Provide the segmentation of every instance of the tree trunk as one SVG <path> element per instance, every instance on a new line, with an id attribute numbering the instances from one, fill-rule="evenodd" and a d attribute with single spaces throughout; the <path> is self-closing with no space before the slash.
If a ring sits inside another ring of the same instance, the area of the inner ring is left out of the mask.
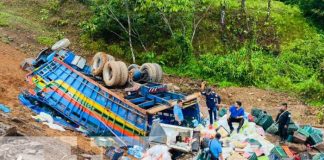
<path id="1" fill-rule="evenodd" d="M 241 9 L 243 13 L 245 13 L 246 7 L 246 0 L 242 0 L 241 3 Z"/>
<path id="2" fill-rule="evenodd" d="M 271 0 L 268 0 L 268 9 L 267 13 L 266 22 L 270 19 L 271 11 Z"/>
<path id="3" fill-rule="evenodd" d="M 127 0 L 125 1 L 126 5 L 127 14 L 128 30 L 128 34 L 129 44 L 132 56 L 133 63 L 135 63 L 135 56 L 132 43 L 132 35 L 131 24 L 129 12 L 129 8 Z"/>
<path id="4" fill-rule="evenodd" d="M 196 22 L 194 19 L 193 24 L 193 30 L 191 38 L 191 43 L 192 45 L 196 32 L 196 31 L 198 27 L 201 22 L 206 16 L 211 6 L 211 3 L 207 8 L 205 12 L 197 22 L 198 23 L 194 23 Z"/>

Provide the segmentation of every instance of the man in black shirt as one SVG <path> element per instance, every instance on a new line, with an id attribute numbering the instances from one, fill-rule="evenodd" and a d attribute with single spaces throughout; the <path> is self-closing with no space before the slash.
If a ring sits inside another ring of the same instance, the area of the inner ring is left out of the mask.
<path id="1" fill-rule="evenodd" d="M 283 142 L 287 139 L 288 133 L 287 135 L 288 130 L 288 126 L 290 122 L 290 118 L 291 116 L 289 112 L 287 110 L 287 103 L 282 103 L 281 106 L 280 111 L 277 116 L 276 119 L 276 123 L 278 123 L 278 127 L 279 135 L 281 139 L 281 142 Z"/>

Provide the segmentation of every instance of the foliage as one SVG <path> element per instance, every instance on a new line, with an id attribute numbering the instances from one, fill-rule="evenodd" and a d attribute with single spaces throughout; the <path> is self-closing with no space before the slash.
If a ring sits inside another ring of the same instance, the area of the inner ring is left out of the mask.
<path id="1" fill-rule="evenodd" d="M 305 16 L 306 16 L 312 19 L 315 24 L 318 24 L 319 27 L 321 27 L 321 29 L 324 29 L 323 27 L 324 23 L 324 5 L 323 0 L 280 0 L 288 4 L 294 4 L 299 6 L 303 12 Z"/>
<path id="2" fill-rule="evenodd" d="M 7 14 L 5 14 L 0 12 L 0 27 L 5 27 L 9 26 L 9 19 L 8 21 L 9 17 Z"/>
<path id="3" fill-rule="evenodd" d="M 40 36 L 36 38 L 37 42 L 43 45 L 50 46 L 54 44 L 54 43 L 58 40 L 48 36 Z"/>
<path id="4" fill-rule="evenodd" d="M 93 18 L 83 23 L 83 32 L 101 44 L 113 42 L 113 48 L 117 49 L 116 55 L 130 61 L 130 54 L 127 45 L 128 32 L 120 26 L 127 26 L 129 15 L 131 22 L 133 43 L 137 52 L 137 57 L 140 62 L 157 62 L 164 65 L 166 72 L 183 76 L 207 80 L 212 83 L 217 83 L 221 86 L 238 85 L 252 85 L 264 88 L 269 88 L 296 93 L 312 102 L 318 102 L 322 104 L 324 90 L 323 85 L 324 71 L 324 38 L 315 28 L 308 24 L 299 8 L 276 1 L 272 1 L 270 18 L 266 19 L 268 6 L 261 0 L 247 0 L 245 12 L 242 12 L 240 3 L 235 0 L 227 0 L 222 3 L 214 1 L 200 0 L 191 1 L 187 0 L 172 1 L 146 0 L 131 1 L 127 0 L 119 1 L 115 0 L 110 1 L 98 0 L 92 2 Z M 225 11 L 224 23 L 221 23 L 221 10 Z M 312 4 L 302 4 L 311 7 L 316 0 L 309 0 Z M 126 3 L 129 11 L 125 10 Z M 294 0 L 298 2 L 307 0 Z"/>

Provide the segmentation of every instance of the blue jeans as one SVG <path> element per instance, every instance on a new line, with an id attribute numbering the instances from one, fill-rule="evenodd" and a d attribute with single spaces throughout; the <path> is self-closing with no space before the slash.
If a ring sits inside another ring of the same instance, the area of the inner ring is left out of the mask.
<path id="1" fill-rule="evenodd" d="M 217 111 L 216 107 L 212 108 L 209 108 L 208 113 L 209 111 L 209 116 L 210 124 L 212 125 L 213 124 L 213 120 L 215 120 L 216 122 L 217 116 Z"/>

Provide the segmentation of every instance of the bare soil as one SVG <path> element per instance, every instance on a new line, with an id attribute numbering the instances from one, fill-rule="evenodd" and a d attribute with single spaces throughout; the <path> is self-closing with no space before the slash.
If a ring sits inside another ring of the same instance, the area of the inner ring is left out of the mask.
<path id="1" fill-rule="evenodd" d="M 19 68 L 20 63 L 23 59 L 27 57 L 24 53 L 7 44 L 1 43 L 0 41 L 0 103 L 9 106 L 11 110 L 11 112 L 7 114 L 0 114 L 0 121 L 7 124 L 17 127 L 18 131 L 22 133 L 27 136 L 47 136 L 51 137 L 66 136 L 70 136 L 77 137 L 78 143 L 78 147 L 76 151 L 79 154 L 85 153 L 92 154 L 100 154 L 101 150 L 97 147 L 90 146 L 90 138 L 86 137 L 79 133 L 67 130 L 63 132 L 51 129 L 45 125 L 37 122 L 31 117 L 33 114 L 30 110 L 25 107 L 21 105 L 17 97 L 22 87 L 26 87 L 25 76 L 27 73 L 23 71 Z"/>

